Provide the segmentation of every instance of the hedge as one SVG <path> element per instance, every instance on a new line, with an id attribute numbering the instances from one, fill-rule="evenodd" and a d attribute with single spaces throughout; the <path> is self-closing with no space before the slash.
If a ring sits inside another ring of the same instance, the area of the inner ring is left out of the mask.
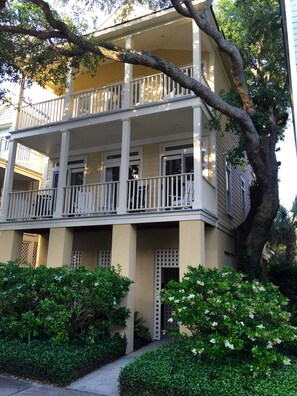
<path id="1" fill-rule="evenodd" d="M 126 339 L 116 335 L 112 338 L 106 338 L 92 345 L 71 344 L 67 345 L 56 345 L 48 341 L 33 340 L 30 345 L 19 340 L 0 339 L 0 371 L 5 374 L 14 375 L 57 385 L 64 386 L 69 383 L 93 370 L 98 368 L 108 363 L 125 354 L 126 344 Z"/>
<path id="2" fill-rule="evenodd" d="M 122 369 L 120 376 L 120 395 L 125 396 L 168 396 L 292 396 L 297 396 L 297 360 L 293 358 L 291 366 L 277 366 L 272 368 L 269 376 L 254 376 L 249 372 L 247 363 L 239 360 L 229 358 L 219 364 L 215 361 L 210 359 L 202 359 L 188 351 L 184 343 L 180 342 L 165 345 L 157 350 L 146 353 L 134 362 Z"/>

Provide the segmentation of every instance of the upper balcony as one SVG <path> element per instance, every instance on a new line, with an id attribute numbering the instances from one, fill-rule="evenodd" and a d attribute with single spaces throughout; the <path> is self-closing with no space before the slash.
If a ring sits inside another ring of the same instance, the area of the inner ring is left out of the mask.
<path id="1" fill-rule="evenodd" d="M 128 85 L 123 82 L 107 85 L 94 89 L 81 91 L 68 96 L 62 96 L 55 99 L 23 106 L 20 109 L 18 119 L 16 125 L 16 129 L 23 129 L 47 125 L 64 121 L 78 119 L 83 117 L 116 111 L 129 108 L 136 108 L 140 106 L 155 103 L 164 102 L 172 99 L 176 99 L 193 96 L 192 92 L 182 87 L 178 83 L 161 73 L 138 78 L 133 78 Z M 183 72 L 189 76 L 193 77 L 193 67 L 189 65 L 182 68 Z M 208 85 L 207 78 L 202 74 L 202 83 Z M 125 97 L 128 97 L 128 101 L 125 101 Z"/>
<path id="2" fill-rule="evenodd" d="M 45 169 L 45 156 L 25 146 L 18 144 L 17 149 L 15 162 L 16 166 L 20 167 L 27 171 L 36 173 L 40 175 L 40 178 L 43 174 Z M 9 140 L 1 137 L 0 140 L 0 159 L 6 163 L 8 159 L 9 147 Z"/>

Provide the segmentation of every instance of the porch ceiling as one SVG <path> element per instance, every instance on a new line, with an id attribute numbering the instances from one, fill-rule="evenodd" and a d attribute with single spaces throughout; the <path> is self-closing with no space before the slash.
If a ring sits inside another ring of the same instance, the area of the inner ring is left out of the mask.
<path id="1" fill-rule="evenodd" d="M 137 115 L 131 119 L 131 142 L 135 141 L 139 145 L 142 141 L 147 144 L 150 140 L 155 141 L 171 140 L 172 135 L 191 132 L 193 128 L 192 108 L 185 108 L 178 110 L 170 110 L 139 117 Z M 115 146 L 120 146 L 121 142 L 121 138 L 122 124 L 120 120 L 92 125 L 87 125 L 75 129 L 71 129 L 70 146 L 70 151 L 83 151 L 87 152 L 98 148 L 98 151 Z M 38 136 L 29 136 L 22 140 L 22 144 L 47 155 L 53 157 L 59 155 L 61 144 L 61 132 L 54 132 Z"/>

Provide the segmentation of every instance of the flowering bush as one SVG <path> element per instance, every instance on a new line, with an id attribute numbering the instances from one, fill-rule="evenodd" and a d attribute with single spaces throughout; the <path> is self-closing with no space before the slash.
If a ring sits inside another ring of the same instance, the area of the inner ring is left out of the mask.
<path id="1" fill-rule="evenodd" d="M 82 266 L 72 272 L 69 268 L 47 268 L 42 266 L 37 268 L 20 267 L 14 263 L 0 264 L 0 337 L 7 337 L 17 339 L 26 339 L 29 343 L 34 339 L 49 339 L 56 344 L 61 344 L 76 340 L 89 344 L 95 343 L 104 336 L 108 336 L 111 326 L 123 326 L 129 314 L 128 309 L 120 306 L 122 300 L 129 288 L 131 281 L 127 278 L 120 276 L 114 269 L 98 268 L 93 272 Z"/>
<path id="2" fill-rule="evenodd" d="M 243 274 L 228 270 L 220 271 L 216 269 L 207 269 L 201 266 L 197 268 L 189 267 L 189 271 L 180 283 L 171 281 L 161 295 L 162 302 L 171 305 L 173 310 L 171 321 L 176 320 L 179 324 L 184 326 L 192 333 L 188 341 L 193 354 L 214 358 L 241 355 L 250 362 L 250 370 L 255 373 L 259 371 L 267 371 L 272 362 L 281 362 L 286 365 L 290 365 L 290 359 L 278 352 L 278 344 L 297 339 L 297 329 L 289 324 L 290 315 L 285 309 L 288 300 L 281 295 L 276 286 L 271 283 L 264 285 L 256 281 L 250 282 L 244 279 Z"/>

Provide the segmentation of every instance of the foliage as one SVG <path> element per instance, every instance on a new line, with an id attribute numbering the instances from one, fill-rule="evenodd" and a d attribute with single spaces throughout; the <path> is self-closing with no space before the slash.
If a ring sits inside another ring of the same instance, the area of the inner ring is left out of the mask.
<path id="1" fill-rule="evenodd" d="M 103 365 L 108 363 L 125 354 L 126 344 L 126 339 L 116 335 L 113 337 L 107 337 L 94 344 L 90 345 L 73 344 L 67 345 L 55 345 L 48 341 L 35 340 L 29 345 L 19 340 L 0 339 L 0 371 L 4 373 L 47 382 L 62 386 Z"/>
<path id="2" fill-rule="evenodd" d="M 289 299 L 289 309 L 292 313 L 292 321 L 296 327 L 297 325 L 297 262 L 293 265 L 287 262 L 276 258 L 272 258 L 269 263 L 269 280 L 279 287 L 280 292 L 284 295 Z"/>
<path id="3" fill-rule="evenodd" d="M 120 306 L 121 301 L 128 290 L 130 283 L 129 279 L 121 276 L 113 269 L 98 268 L 93 272 L 81 267 L 73 271 L 67 268 L 47 268 L 42 266 L 37 268 L 19 267 L 16 263 L 0 264 L 0 337 L 5 337 L 21 339 L 27 339 L 29 344 L 34 338 L 43 339 L 49 339 L 58 344 L 66 343 L 72 340 L 80 340 L 85 343 L 95 343 L 104 336 L 108 335 L 111 327 L 117 325 L 123 326 L 129 313 L 127 309 Z"/>
<path id="4" fill-rule="evenodd" d="M 296 260 L 296 243 L 297 221 L 297 195 L 292 203 L 292 207 L 290 211 L 286 210 L 283 206 L 280 206 L 276 217 L 273 223 L 270 235 L 269 242 L 274 252 L 277 259 L 291 263 L 291 266 Z"/>
<path id="5" fill-rule="evenodd" d="M 152 341 L 149 331 L 149 330 L 145 325 L 145 320 L 141 317 L 139 316 L 139 312 L 135 312 L 134 315 L 134 350 L 136 350 L 149 343 Z"/>
<path id="6" fill-rule="evenodd" d="M 247 375 L 248 366 L 240 360 L 234 359 L 227 359 L 221 362 L 219 368 L 216 361 L 199 359 L 189 352 L 188 346 L 184 341 L 165 345 L 154 351 L 145 354 L 129 365 L 122 369 L 120 376 L 120 395 L 125 396 L 166 396 L 263 396 L 295 396 L 297 387 L 297 363 L 294 359 L 292 366 L 274 368 L 268 378 L 259 376 L 255 378 Z"/>
<path id="7" fill-rule="evenodd" d="M 295 340 L 297 336 L 297 329 L 289 324 L 290 314 L 284 310 L 288 300 L 281 295 L 276 286 L 269 284 L 263 285 L 256 281 L 250 282 L 245 280 L 243 274 L 228 270 L 220 271 L 216 269 L 207 269 L 201 266 L 197 268 L 190 267 L 188 272 L 180 283 L 172 281 L 168 283 L 167 288 L 161 294 L 161 301 L 172 306 L 173 314 L 169 321 L 175 320 L 181 325 L 185 326 L 190 331 L 189 346 L 194 356 L 204 356 L 216 360 L 229 356 L 240 356 L 249 362 L 250 370 L 255 373 L 262 371 L 266 372 L 273 362 L 289 363 L 288 359 L 278 351 L 279 344 Z"/>

